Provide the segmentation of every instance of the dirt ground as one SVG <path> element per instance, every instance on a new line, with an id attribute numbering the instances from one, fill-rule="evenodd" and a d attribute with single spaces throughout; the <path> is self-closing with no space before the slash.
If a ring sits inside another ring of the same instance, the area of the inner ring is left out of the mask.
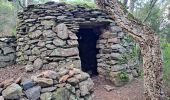
<path id="1" fill-rule="evenodd" d="M 95 84 L 94 97 L 95 95 L 94 100 L 144 100 L 143 95 L 143 80 L 141 79 L 135 79 L 130 83 L 127 84 L 127 85 L 120 87 L 115 87 L 115 89 L 109 92 L 108 92 L 104 89 L 104 85 L 109 85 L 114 87 L 115 86 L 110 83 L 111 82 L 106 81 L 103 79 L 99 77 L 94 77 L 92 78 Z"/>
<path id="2" fill-rule="evenodd" d="M 129 83 L 126 85 L 122 87 L 115 87 L 115 89 L 109 92 L 108 92 L 104 89 L 104 85 L 109 85 L 114 87 L 114 85 L 107 81 L 102 78 L 101 78 L 97 76 L 96 76 L 92 78 L 95 84 L 94 89 L 94 100 L 143 100 L 143 83 L 142 79 L 135 79 L 130 83 Z M 0 68 L 0 82 L 1 82 L 6 79 L 15 78 L 15 79 L 19 77 L 20 76 L 28 77 L 32 75 L 34 73 L 35 75 L 34 71 L 33 73 L 29 73 L 29 74 L 24 71 L 24 67 L 22 66 L 14 66 L 16 65 L 4 68 Z"/>

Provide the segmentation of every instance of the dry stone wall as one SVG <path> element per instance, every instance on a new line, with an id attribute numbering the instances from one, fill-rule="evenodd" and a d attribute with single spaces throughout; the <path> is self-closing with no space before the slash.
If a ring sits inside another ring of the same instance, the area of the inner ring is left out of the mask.
<path id="1" fill-rule="evenodd" d="M 110 80 L 116 84 L 118 77 L 119 79 L 122 73 L 125 79 L 129 79 L 133 78 L 132 71 L 137 75 L 136 68 L 129 68 L 133 65 L 133 61 L 130 66 L 127 61 L 123 60 L 122 59 L 125 53 L 130 54 L 132 45 L 125 41 L 125 36 L 123 31 L 107 14 L 103 12 L 98 9 L 91 9 L 80 6 L 75 6 L 62 3 L 49 2 L 45 4 L 31 5 L 25 8 L 23 12 L 18 13 L 19 20 L 17 30 L 17 46 L 16 50 L 17 52 L 17 57 L 16 62 L 19 64 L 30 64 L 34 65 L 34 69 L 54 69 L 52 68 L 58 69 L 64 67 L 72 67 L 81 68 L 81 63 L 79 55 L 78 44 L 76 33 L 78 32 L 80 27 L 85 26 L 95 27 L 99 27 L 100 33 L 99 39 L 97 42 L 96 47 L 99 48 L 99 53 L 97 56 L 98 73 L 103 76 Z"/>
<path id="2" fill-rule="evenodd" d="M 82 24 L 88 24 L 89 22 L 96 23 L 102 22 L 104 23 L 108 23 L 112 22 L 106 14 L 96 9 L 88 9 L 83 7 L 77 6 L 68 5 L 61 3 L 46 3 L 48 4 L 30 6 L 22 12 L 18 14 L 19 22 L 17 30 L 17 44 L 18 42 L 17 51 L 17 63 L 26 64 L 33 64 L 37 66 L 39 69 L 40 65 L 42 65 L 50 67 L 54 64 L 54 65 L 58 64 L 56 65 L 62 66 L 67 63 L 73 63 L 76 67 L 80 67 L 81 65 L 78 48 L 78 43 L 77 39 L 76 32 L 78 32 L 80 22 Z"/>
<path id="3" fill-rule="evenodd" d="M 0 38 L 0 68 L 7 67 L 5 66 L 11 65 L 15 63 L 16 55 L 16 50 L 15 52 L 16 44 L 16 39 L 13 37 L 8 37 L 6 38 Z"/>
<path id="4" fill-rule="evenodd" d="M 93 87 L 94 83 L 93 82 L 88 74 L 83 72 L 79 69 L 61 69 L 57 72 L 49 70 L 43 72 L 32 76 L 31 79 L 19 78 L 16 80 L 10 79 L 0 83 L 0 100 L 45 100 L 94 100 L 92 99 L 93 95 Z"/>

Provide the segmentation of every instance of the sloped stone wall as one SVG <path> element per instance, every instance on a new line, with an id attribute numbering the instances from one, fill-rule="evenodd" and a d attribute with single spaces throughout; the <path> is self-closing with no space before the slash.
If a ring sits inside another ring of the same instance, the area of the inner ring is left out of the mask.
<path id="1" fill-rule="evenodd" d="M 31 77 L 31 79 L 18 78 L 17 80 L 7 80 L 1 83 L 0 84 L 0 100 L 45 100 L 94 100 L 92 99 L 93 93 L 93 87 L 94 83 L 93 82 L 88 74 L 83 72 L 79 69 L 60 69 L 59 72 L 48 70 L 38 74 Z"/>
<path id="2" fill-rule="evenodd" d="M 17 30 L 17 57 L 16 62 L 19 64 L 30 64 L 34 65 L 34 69 L 58 69 L 62 67 L 72 67 L 81 68 L 81 63 L 79 55 L 78 44 L 76 33 L 77 33 L 79 29 L 83 26 L 96 27 L 100 30 L 101 35 L 100 35 L 96 45 L 99 50 L 99 54 L 97 55 L 98 69 L 99 74 L 105 77 L 115 83 L 118 81 L 114 80 L 121 74 L 128 77 L 128 79 L 133 77 L 132 72 L 137 73 L 135 69 L 131 69 L 129 64 L 125 61 L 121 59 L 125 54 L 129 54 L 131 50 L 129 44 L 126 42 L 123 30 L 105 13 L 97 9 L 90 9 L 79 6 L 75 6 L 62 3 L 47 2 L 49 3 L 36 5 L 31 5 L 22 12 L 18 13 L 19 20 Z"/>
<path id="3" fill-rule="evenodd" d="M 16 39 L 13 37 L 8 37 L 6 38 L 0 38 L 0 68 L 7 67 L 5 66 L 11 65 L 15 63 L 16 55 L 16 50 L 15 52 L 16 44 Z"/>

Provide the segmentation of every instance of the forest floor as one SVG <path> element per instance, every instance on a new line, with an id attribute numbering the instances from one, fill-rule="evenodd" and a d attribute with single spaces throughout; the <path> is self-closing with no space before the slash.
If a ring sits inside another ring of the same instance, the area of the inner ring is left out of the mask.
<path id="1" fill-rule="evenodd" d="M 100 77 L 97 76 L 92 78 L 95 84 L 94 89 L 94 100 L 144 100 L 143 93 L 143 80 L 141 79 L 135 79 L 131 82 L 121 87 L 115 87 L 114 90 L 113 90 L 109 92 L 108 93 L 104 87 L 106 85 L 108 85 L 114 87 L 114 85 L 109 82 L 105 80 Z"/>
<path id="2" fill-rule="evenodd" d="M 96 77 L 92 77 L 93 80 L 95 84 L 94 89 L 94 100 L 143 100 L 143 80 L 141 79 L 135 79 L 131 82 L 126 85 L 125 85 L 121 87 L 116 87 L 108 81 L 107 81 L 102 78 L 98 76 L 94 76 Z M 29 74 L 24 71 L 24 67 L 23 66 L 19 66 L 13 65 L 15 66 L 12 66 L 4 68 L 0 68 L 0 82 L 1 82 L 7 79 L 13 78 L 15 79 L 21 76 L 28 77 L 36 73 L 29 73 Z M 104 87 L 106 85 L 107 85 L 114 87 L 114 89 L 108 93 Z"/>

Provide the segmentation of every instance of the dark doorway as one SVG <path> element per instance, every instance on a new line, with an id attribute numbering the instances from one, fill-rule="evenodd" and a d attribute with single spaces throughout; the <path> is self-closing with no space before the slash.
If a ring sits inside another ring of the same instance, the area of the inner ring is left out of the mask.
<path id="1" fill-rule="evenodd" d="M 93 28 L 80 28 L 78 33 L 77 33 L 79 45 L 79 50 L 81 62 L 81 66 L 83 71 L 89 73 L 91 75 L 95 75 L 99 74 L 97 72 L 97 60 L 96 55 L 97 55 L 99 51 L 96 47 L 96 43 L 99 37 L 99 32 L 95 31 L 97 30 Z"/>

